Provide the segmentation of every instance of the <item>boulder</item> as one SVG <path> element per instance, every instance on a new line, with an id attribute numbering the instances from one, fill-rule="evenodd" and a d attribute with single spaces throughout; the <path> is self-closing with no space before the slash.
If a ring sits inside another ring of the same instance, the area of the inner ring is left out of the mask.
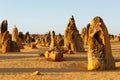
<path id="1" fill-rule="evenodd" d="M 42 74 L 38 71 L 36 71 L 31 74 L 34 76 Z"/>
<path id="2" fill-rule="evenodd" d="M 55 48 L 53 48 L 45 52 L 45 58 L 52 61 L 59 61 L 63 60 L 63 54 L 60 50 L 60 48 L 59 50 L 56 46 Z"/>

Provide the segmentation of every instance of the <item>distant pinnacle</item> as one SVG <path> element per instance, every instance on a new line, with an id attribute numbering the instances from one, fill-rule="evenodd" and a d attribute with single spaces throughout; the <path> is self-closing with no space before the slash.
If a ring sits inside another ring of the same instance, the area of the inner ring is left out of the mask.
<path id="1" fill-rule="evenodd" d="M 74 22 L 75 22 L 74 17 L 72 14 L 71 20 Z"/>

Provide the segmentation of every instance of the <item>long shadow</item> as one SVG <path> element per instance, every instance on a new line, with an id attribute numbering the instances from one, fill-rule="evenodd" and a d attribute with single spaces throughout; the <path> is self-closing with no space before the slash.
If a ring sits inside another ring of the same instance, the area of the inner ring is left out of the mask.
<path id="1" fill-rule="evenodd" d="M 84 72 L 86 70 L 79 70 L 69 69 L 55 68 L 0 68 L 0 73 L 7 72 L 32 72 L 36 71 L 45 72 L 80 72 L 80 71 Z"/>
<path id="2" fill-rule="evenodd" d="M 11 53 L 9 54 L 9 53 L 6 53 L 6 54 L 0 54 L 0 60 L 3 59 L 5 60 L 5 59 L 32 58 L 32 57 L 40 57 L 38 55 L 27 55 L 27 54 L 30 54 L 26 52 L 26 53 L 24 53 L 24 55 L 15 55 L 14 57 L 13 55 L 10 54 L 19 54 L 19 53 Z M 36 54 L 38 54 L 37 52 Z M 20 54 L 21 54 L 21 53 Z M 31 53 L 30 53 L 31 54 Z"/>
<path id="3" fill-rule="evenodd" d="M 7 54 L 28 54 L 26 53 L 31 54 L 39 52 L 37 51 L 33 51 L 29 52 L 12 52 L 0 53 L 0 54 L 4 54 L 2 55 Z"/>
<path id="4" fill-rule="evenodd" d="M 8 52 L 3 54 L 4 53 L 0 53 L 2 54 L 4 55 L 5 54 L 38 54 L 38 51 L 33 51 L 29 52 Z"/>
<path id="5" fill-rule="evenodd" d="M 78 57 L 68 56 L 70 57 L 65 57 L 64 60 L 67 61 L 87 61 L 87 57 Z"/>
<path id="6" fill-rule="evenodd" d="M 32 72 L 36 71 L 45 72 L 52 72 L 50 73 L 59 72 L 63 72 L 61 73 L 66 72 L 98 72 L 96 73 L 101 72 L 119 72 L 120 71 L 120 67 L 118 68 L 117 68 L 114 70 L 110 70 L 98 71 L 100 70 L 96 71 L 83 70 L 81 69 L 82 70 L 78 69 L 80 70 L 75 69 L 71 69 L 57 68 L 0 68 L 0 73 L 5 73 L 8 72 L 6 73 L 10 72 L 14 73 L 19 72 Z"/>
<path id="7" fill-rule="evenodd" d="M 8 59 L 13 59 L 26 58 L 30 58 L 34 57 L 32 58 L 38 57 L 40 56 L 0 56 L 0 60 L 3 59 L 1 60 L 5 59 L 3 60 Z"/>

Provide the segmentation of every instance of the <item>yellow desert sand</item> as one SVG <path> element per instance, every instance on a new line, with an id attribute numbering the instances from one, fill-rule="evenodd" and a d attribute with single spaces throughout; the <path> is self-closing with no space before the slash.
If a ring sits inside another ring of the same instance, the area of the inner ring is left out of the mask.
<path id="1" fill-rule="evenodd" d="M 88 71 L 87 68 L 87 52 L 80 52 L 75 54 L 70 55 L 66 54 L 64 54 L 64 60 L 59 62 L 49 61 L 44 58 L 45 57 L 40 57 L 40 54 L 46 52 L 44 51 L 48 50 L 48 47 L 42 47 L 38 49 L 22 49 L 21 52 L 8 53 L 4 54 L 0 54 L 0 80 L 120 80 L 120 46 L 120 42 L 111 42 L 112 50 L 113 57 L 114 57 L 116 62 L 115 63 L 116 68 L 115 70 L 103 71 Z M 40 75 L 33 75 L 37 70 L 39 74 L 40 72 Z M 88 47 L 86 45 L 85 47 L 86 51 Z M 1 48 L 0 51 L 1 53 Z"/>

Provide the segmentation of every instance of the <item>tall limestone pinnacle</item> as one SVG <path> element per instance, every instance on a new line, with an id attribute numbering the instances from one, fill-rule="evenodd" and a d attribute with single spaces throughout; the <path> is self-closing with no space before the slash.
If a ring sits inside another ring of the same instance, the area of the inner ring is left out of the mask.
<path id="1" fill-rule="evenodd" d="M 1 42 L 3 35 L 8 29 L 8 24 L 7 20 L 3 20 L 0 26 L 0 45 L 1 47 Z"/>
<path id="2" fill-rule="evenodd" d="M 3 20 L 1 24 L 0 29 L 1 34 L 3 34 L 6 30 L 7 32 L 8 27 L 8 23 L 7 20 Z"/>
<path id="3" fill-rule="evenodd" d="M 20 52 L 20 50 L 16 42 L 12 41 L 11 36 L 9 33 L 8 28 L 8 24 L 7 20 L 3 20 L 2 24 L 1 22 L 0 33 L 1 31 L 0 36 L 0 46 L 2 47 L 1 50 L 2 53 L 11 52 Z M 15 33 L 15 35 L 16 35 L 16 34 Z"/>
<path id="4" fill-rule="evenodd" d="M 18 30 L 16 26 L 17 25 L 14 25 L 12 31 L 12 41 L 18 42 Z"/>
<path id="5" fill-rule="evenodd" d="M 84 51 L 83 43 L 78 30 L 77 29 L 73 15 L 69 20 L 68 26 L 67 24 L 65 31 L 64 32 L 64 48 L 68 50 L 73 50 L 71 51 L 77 52 Z"/>
<path id="6" fill-rule="evenodd" d="M 73 15 L 69 20 L 69 22 L 66 28 L 68 28 L 72 30 L 72 29 L 77 30 L 77 28 L 75 22 Z"/>
<path id="7" fill-rule="evenodd" d="M 114 69 L 115 67 L 115 62 L 113 57 L 112 54 L 111 48 L 110 41 L 107 28 L 106 27 L 103 21 L 100 17 L 97 16 L 93 18 L 90 24 L 89 33 L 88 48 L 88 70 L 105 70 Z"/>

